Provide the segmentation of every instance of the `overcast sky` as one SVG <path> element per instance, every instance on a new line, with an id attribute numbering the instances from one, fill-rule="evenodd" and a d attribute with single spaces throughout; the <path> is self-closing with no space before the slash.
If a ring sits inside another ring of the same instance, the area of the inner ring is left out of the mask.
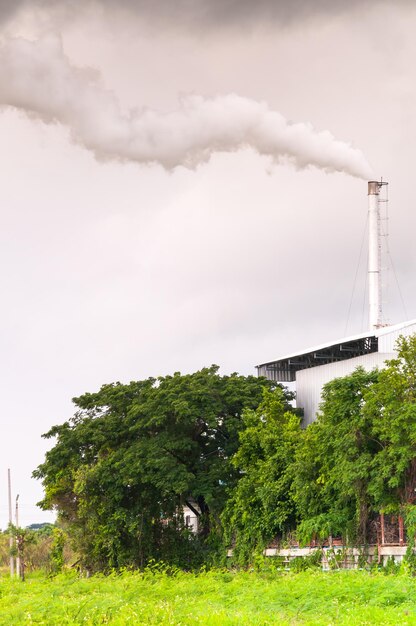
<path id="1" fill-rule="evenodd" d="M 260 154 L 232 136 L 228 152 L 198 152 L 191 169 L 108 158 L 109 143 L 88 132 L 100 127 L 102 110 L 89 99 L 88 123 L 74 129 L 78 98 L 67 116 L 48 111 L 52 117 L 66 123 L 45 123 L 45 115 L 5 106 L 0 109 L 1 228 L 0 239 L 2 412 L 3 432 L 0 447 L 0 527 L 7 525 L 7 467 L 12 469 L 14 494 L 20 493 L 22 524 L 52 519 L 34 507 L 42 495 L 41 486 L 29 476 L 42 459 L 47 445 L 40 434 L 73 415 L 71 398 L 109 382 L 133 380 L 219 364 L 222 372 L 255 373 L 254 366 L 283 354 L 366 330 L 367 320 L 364 298 L 366 261 L 363 254 L 349 319 L 348 314 L 367 213 L 366 181 L 342 172 L 328 172 Z M 187 97 L 196 95 L 221 104 L 230 93 L 281 115 L 289 123 L 307 123 L 362 152 L 376 175 L 390 182 L 390 249 L 405 308 L 391 270 L 385 317 L 393 323 L 416 317 L 415 266 L 414 154 L 416 143 L 416 11 L 408 2 L 261 2 L 202 0 L 147 2 L 14 2 L 0 9 L 1 45 L 8 51 L 12 37 L 50 44 L 67 68 L 85 68 L 76 76 L 87 77 L 119 106 L 121 118 L 136 122 L 148 107 L 162 117 L 180 109 Z M 20 89 L 39 80 L 37 107 L 54 102 L 51 85 L 30 68 Z M 240 129 L 233 113 L 214 130 L 221 133 Z M 0 100 L 8 95 L 7 75 L 0 73 Z M 167 150 L 158 125 L 157 150 Z M 177 134 L 179 143 L 188 129 L 182 120 Z M 135 138 L 135 158 L 141 149 L 141 135 Z M 21 64 L 15 67 L 18 82 Z"/>

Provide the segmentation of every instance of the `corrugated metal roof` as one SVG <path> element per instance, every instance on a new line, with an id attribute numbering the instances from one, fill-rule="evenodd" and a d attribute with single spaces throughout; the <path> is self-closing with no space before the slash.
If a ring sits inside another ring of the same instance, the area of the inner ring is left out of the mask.
<path id="1" fill-rule="evenodd" d="M 348 351 L 355 343 L 358 347 L 362 346 L 361 354 L 377 351 L 378 338 L 392 333 L 396 333 L 401 330 L 416 324 L 416 319 L 394 325 L 372 330 L 335 341 L 329 342 L 301 351 L 296 352 L 256 366 L 260 370 L 261 368 L 272 369 L 279 369 L 280 365 L 285 367 L 289 365 L 293 371 L 306 368 L 323 364 L 322 360 L 322 355 L 327 354 L 328 362 L 332 360 L 338 360 L 342 358 L 350 358 L 359 354 L 346 355 L 341 358 L 342 347 L 345 346 L 344 350 Z M 309 359 L 310 355 L 319 355 L 314 357 L 321 360 L 315 364 L 311 364 Z M 296 358 L 300 364 L 297 368 L 295 360 Z M 291 376 L 284 380 L 295 380 Z"/>

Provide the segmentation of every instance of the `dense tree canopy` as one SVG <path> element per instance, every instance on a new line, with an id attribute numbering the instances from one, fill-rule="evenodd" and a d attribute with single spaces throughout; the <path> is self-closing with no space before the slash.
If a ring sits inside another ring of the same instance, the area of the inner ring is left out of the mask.
<path id="1" fill-rule="evenodd" d="M 301 537 L 308 541 L 312 536 L 347 535 L 365 540 L 369 513 L 371 508 L 368 491 L 371 462 L 379 447 L 372 437 L 372 423 L 362 411 L 366 390 L 377 381 L 378 372 L 366 372 L 359 367 L 355 372 L 348 376 L 334 380 L 328 383 L 323 390 L 321 410 L 318 420 L 310 425 L 298 445 L 293 470 L 292 493 L 297 504 L 300 523 L 298 530 Z"/>
<path id="2" fill-rule="evenodd" d="M 296 520 L 296 510 L 291 491 L 293 457 L 301 436 L 300 419 L 293 410 L 288 407 L 286 397 L 282 389 L 278 388 L 273 391 L 265 390 L 263 401 L 256 410 L 246 409 L 243 414 L 244 428 L 240 433 L 240 446 L 232 460 L 233 465 L 240 471 L 240 479 L 234 488 L 230 489 L 229 498 L 223 516 L 226 541 L 234 546 L 234 556 L 237 561 L 244 562 L 248 560 L 253 551 L 261 549 L 277 535 L 294 528 Z"/>
<path id="3" fill-rule="evenodd" d="M 403 514 L 416 500 L 416 336 L 400 339 L 397 344 L 397 358 L 387 361 L 383 370 L 370 372 L 358 369 L 351 375 L 331 381 L 324 388 L 320 415 L 301 438 L 296 454 L 293 489 L 298 508 L 299 522 L 298 535 L 308 541 L 315 533 L 319 536 L 339 534 L 363 543 L 367 538 L 369 516 L 381 512 Z"/>
<path id="4" fill-rule="evenodd" d="M 91 567 L 105 568 L 129 564 L 142 566 L 149 557 L 185 561 L 198 552 L 183 524 L 180 512 L 185 503 L 200 517 L 200 536 L 193 541 L 208 539 L 213 524 L 217 524 L 225 502 L 227 489 L 237 480 L 238 472 L 230 460 L 238 447 L 238 434 L 243 425 L 241 414 L 244 408 L 255 409 L 261 401 L 263 388 L 273 386 L 268 381 L 251 376 L 219 376 L 216 365 L 189 375 L 176 375 L 130 383 L 105 385 L 96 394 L 87 393 L 73 401 L 79 410 L 70 421 L 52 428 L 44 437 L 56 437 L 56 443 L 46 455 L 46 461 L 35 471 L 35 476 L 43 480 L 45 491 L 43 508 L 56 508 L 61 518 L 67 523 L 85 562 Z"/>
<path id="5" fill-rule="evenodd" d="M 376 507 L 384 510 L 398 512 L 408 505 L 413 505 L 416 501 L 416 335 L 398 340 L 398 357 L 387 362 L 387 367 L 379 372 L 378 381 L 368 391 L 363 411 L 366 420 L 372 424 L 373 436 L 377 444 L 377 453 L 374 457 L 372 465 L 372 478 L 370 491 Z"/>
<path id="6" fill-rule="evenodd" d="M 324 387 L 320 412 L 316 421 L 303 430 L 298 414 L 290 405 L 291 393 L 263 379 L 234 375 L 220 376 L 216 366 L 188 375 L 180 374 L 130 383 L 105 385 L 95 394 L 88 393 L 74 400 L 77 411 L 71 420 L 50 430 L 45 436 L 57 440 L 34 475 L 42 480 L 45 490 L 43 508 L 55 508 L 77 547 L 83 563 L 98 570 L 126 565 L 143 566 L 151 557 L 186 566 L 207 562 L 215 544 L 224 550 L 232 545 L 237 562 L 246 563 L 272 540 L 296 535 L 301 543 L 341 535 L 350 542 L 365 543 L 369 537 L 369 522 L 381 512 L 404 515 L 416 534 L 416 336 L 399 339 L 396 359 L 387 362 L 383 370 L 367 372 L 359 368 L 348 376 L 331 381 Z M 199 518 L 199 532 L 193 535 L 183 522 L 183 506 L 189 506 Z"/>

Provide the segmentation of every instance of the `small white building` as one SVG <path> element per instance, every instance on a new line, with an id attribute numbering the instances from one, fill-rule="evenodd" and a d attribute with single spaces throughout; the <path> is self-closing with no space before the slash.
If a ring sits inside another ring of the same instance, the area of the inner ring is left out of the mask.
<path id="1" fill-rule="evenodd" d="M 183 514 L 185 526 L 192 532 L 197 535 L 199 529 L 198 526 L 198 517 L 193 506 L 192 510 L 189 506 L 184 505 L 183 510 Z"/>
<path id="2" fill-rule="evenodd" d="M 367 371 L 377 368 L 382 368 L 385 361 L 396 356 L 395 347 L 397 339 L 401 336 L 408 336 L 416 333 L 416 319 L 392 326 L 372 329 L 372 331 L 291 354 L 257 366 L 258 375 L 263 376 L 273 381 L 285 383 L 294 381 L 296 385 L 296 405 L 304 410 L 304 416 L 303 425 L 305 426 L 315 420 L 321 400 L 322 387 L 331 380 L 351 374 L 357 367 L 361 366 Z"/>

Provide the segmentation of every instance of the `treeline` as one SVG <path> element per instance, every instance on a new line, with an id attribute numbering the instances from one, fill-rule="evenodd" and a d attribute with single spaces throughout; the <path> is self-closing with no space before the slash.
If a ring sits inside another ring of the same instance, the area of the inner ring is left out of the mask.
<path id="1" fill-rule="evenodd" d="M 220 377 L 216 365 L 186 376 L 180 374 L 125 384 L 104 385 L 99 392 L 73 399 L 78 411 L 70 421 L 52 428 L 44 437 L 57 439 L 34 475 L 43 481 L 45 496 L 41 506 L 56 509 L 84 567 L 94 571 L 123 567 L 143 567 L 154 558 L 186 569 L 224 560 L 227 548 L 233 547 L 234 561 L 244 564 L 272 541 L 296 536 L 301 543 L 341 535 L 349 544 L 367 542 L 370 520 L 379 512 L 400 514 L 406 518 L 408 535 L 413 537 L 416 529 L 416 336 L 398 340 L 398 358 L 388 362 L 385 370 L 369 372 L 359 369 L 349 376 L 332 381 L 325 386 L 319 419 L 303 430 L 301 415 L 291 407 L 292 393 L 262 378 L 233 375 Z M 183 513 L 185 507 L 199 518 L 196 535 L 187 525 Z"/>
<path id="2" fill-rule="evenodd" d="M 30 572 L 41 569 L 50 575 L 57 574 L 66 566 L 73 565 L 76 561 L 76 557 L 71 548 L 65 532 L 54 524 L 45 523 L 32 525 L 26 528 L 20 528 L 12 527 L 0 533 L 0 571 L 5 572 L 9 570 L 11 557 L 19 557 L 24 567 L 20 566 L 21 572 Z M 11 531 L 13 535 L 13 546 L 10 550 L 10 535 Z"/>

